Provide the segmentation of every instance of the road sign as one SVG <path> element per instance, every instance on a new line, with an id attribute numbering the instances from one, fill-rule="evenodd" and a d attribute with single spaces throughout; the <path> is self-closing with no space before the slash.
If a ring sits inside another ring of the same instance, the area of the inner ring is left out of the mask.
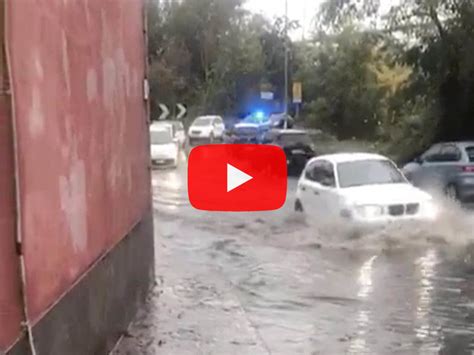
<path id="1" fill-rule="evenodd" d="M 163 104 L 159 104 L 160 109 L 161 109 L 162 113 L 159 117 L 159 120 L 164 120 L 168 117 L 170 112 L 167 106 Z"/>
<path id="2" fill-rule="evenodd" d="M 300 82 L 294 82 L 293 85 L 293 103 L 297 104 L 301 104 L 303 102 L 302 91 L 302 83 Z"/>
<path id="3" fill-rule="evenodd" d="M 180 103 L 179 103 L 176 105 L 179 111 L 177 117 L 178 120 L 183 118 L 186 114 L 187 113 L 187 109 L 186 106 Z"/>
<path id="4" fill-rule="evenodd" d="M 273 100 L 274 98 L 274 93 L 269 91 L 262 91 L 261 94 L 261 99 L 264 100 Z"/>

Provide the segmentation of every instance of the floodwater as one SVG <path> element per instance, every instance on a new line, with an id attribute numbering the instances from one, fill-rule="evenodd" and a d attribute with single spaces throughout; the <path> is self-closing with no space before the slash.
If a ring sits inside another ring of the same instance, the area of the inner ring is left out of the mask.
<path id="1" fill-rule="evenodd" d="M 209 213 L 193 210 L 187 199 L 186 162 L 184 157 L 177 170 L 160 170 L 153 173 L 153 200 L 155 212 L 156 262 L 156 285 L 131 328 L 116 349 L 115 354 L 226 354 L 474 354 L 474 250 L 474 216 L 449 202 L 440 223 L 407 230 L 382 231 L 356 239 L 349 239 L 335 229 L 318 230 L 318 223 L 292 211 L 296 180 L 289 180 L 288 205 L 276 212 L 239 214 L 235 213 Z"/>

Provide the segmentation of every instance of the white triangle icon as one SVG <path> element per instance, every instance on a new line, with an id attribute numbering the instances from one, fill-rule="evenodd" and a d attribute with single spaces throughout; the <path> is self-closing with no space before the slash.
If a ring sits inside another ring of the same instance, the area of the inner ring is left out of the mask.
<path id="1" fill-rule="evenodd" d="M 249 181 L 253 179 L 253 177 L 249 175 L 229 164 L 227 164 L 227 192 L 229 192 L 235 189 Z"/>

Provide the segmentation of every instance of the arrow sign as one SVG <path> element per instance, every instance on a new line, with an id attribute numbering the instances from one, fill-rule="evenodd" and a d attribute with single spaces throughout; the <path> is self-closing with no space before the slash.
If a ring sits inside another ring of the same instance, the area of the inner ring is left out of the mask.
<path id="1" fill-rule="evenodd" d="M 235 189 L 249 181 L 253 179 L 253 177 L 249 175 L 229 164 L 227 164 L 227 192 L 229 192 Z"/>
<path id="2" fill-rule="evenodd" d="M 187 111 L 187 110 L 186 106 L 180 103 L 179 103 L 176 105 L 179 111 L 178 116 L 177 114 L 177 119 L 181 119 L 182 118 L 186 115 Z"/>
<path id="3" fill-rule="evenodd" d="M 162 114 L 159 116 L 159 120 L 164 120 L 168 117 L 170 112 L 169 111 L 166 105 L 162 104 L 159 104 L 160 110 L 161 108 Z"/>

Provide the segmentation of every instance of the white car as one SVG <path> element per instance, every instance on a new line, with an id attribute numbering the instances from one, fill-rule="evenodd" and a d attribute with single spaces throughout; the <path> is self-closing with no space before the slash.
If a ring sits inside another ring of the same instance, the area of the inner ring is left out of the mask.
<path id="1" fill-rule="evenodd" d="M 168 126 L 160 124 L 161 125 L 151 125 L 150 128 L 151 157 L 153 165 L 158 166 L 169 165 L 173 167 L 177 167 L 179 160 L 179 143 L 178 139 L 174 138 L 172 131 Z"/>
<path id="2" fill-rule="evenodd" d="M 412 221 L 434 221 L 438 214 L 438 209 L 431 196 L 410 184 L 405 177 L 392 161 L 380 155 L 360 153 L 351 153 L 322 156 L 311 159 L 307 164 L 298 183 L 295 210 L 302 211 L 316 220 L 321 219 L 346 223 L 363 229 L 383 226 L 393 222 Z"/>
<path id="3" fill-rule="evenodd" d="M 186 140 L 186 136 L 184 128 L 183 123 L 179 121 L 156 121 L 158 122 L 153 122 L 151 126 L 155 128 L 158 127 L 165 127 L 165 128 L 170 130 L 174 138 L 177 139 L 180 148 L 184 148 L 185 146 Z"/>
<path id="4" fill-rule="evenodd" d="M 217 140 L 222 140 L 224 135 L 225 125 L 223 119 L 219 116 L 201 116 L 196 119 L 189 128 L 188 133 L 189 141 L 190 145 L 194 145 L 195 143 L 204 141 L 205 142 L 213 143 Z"/>

